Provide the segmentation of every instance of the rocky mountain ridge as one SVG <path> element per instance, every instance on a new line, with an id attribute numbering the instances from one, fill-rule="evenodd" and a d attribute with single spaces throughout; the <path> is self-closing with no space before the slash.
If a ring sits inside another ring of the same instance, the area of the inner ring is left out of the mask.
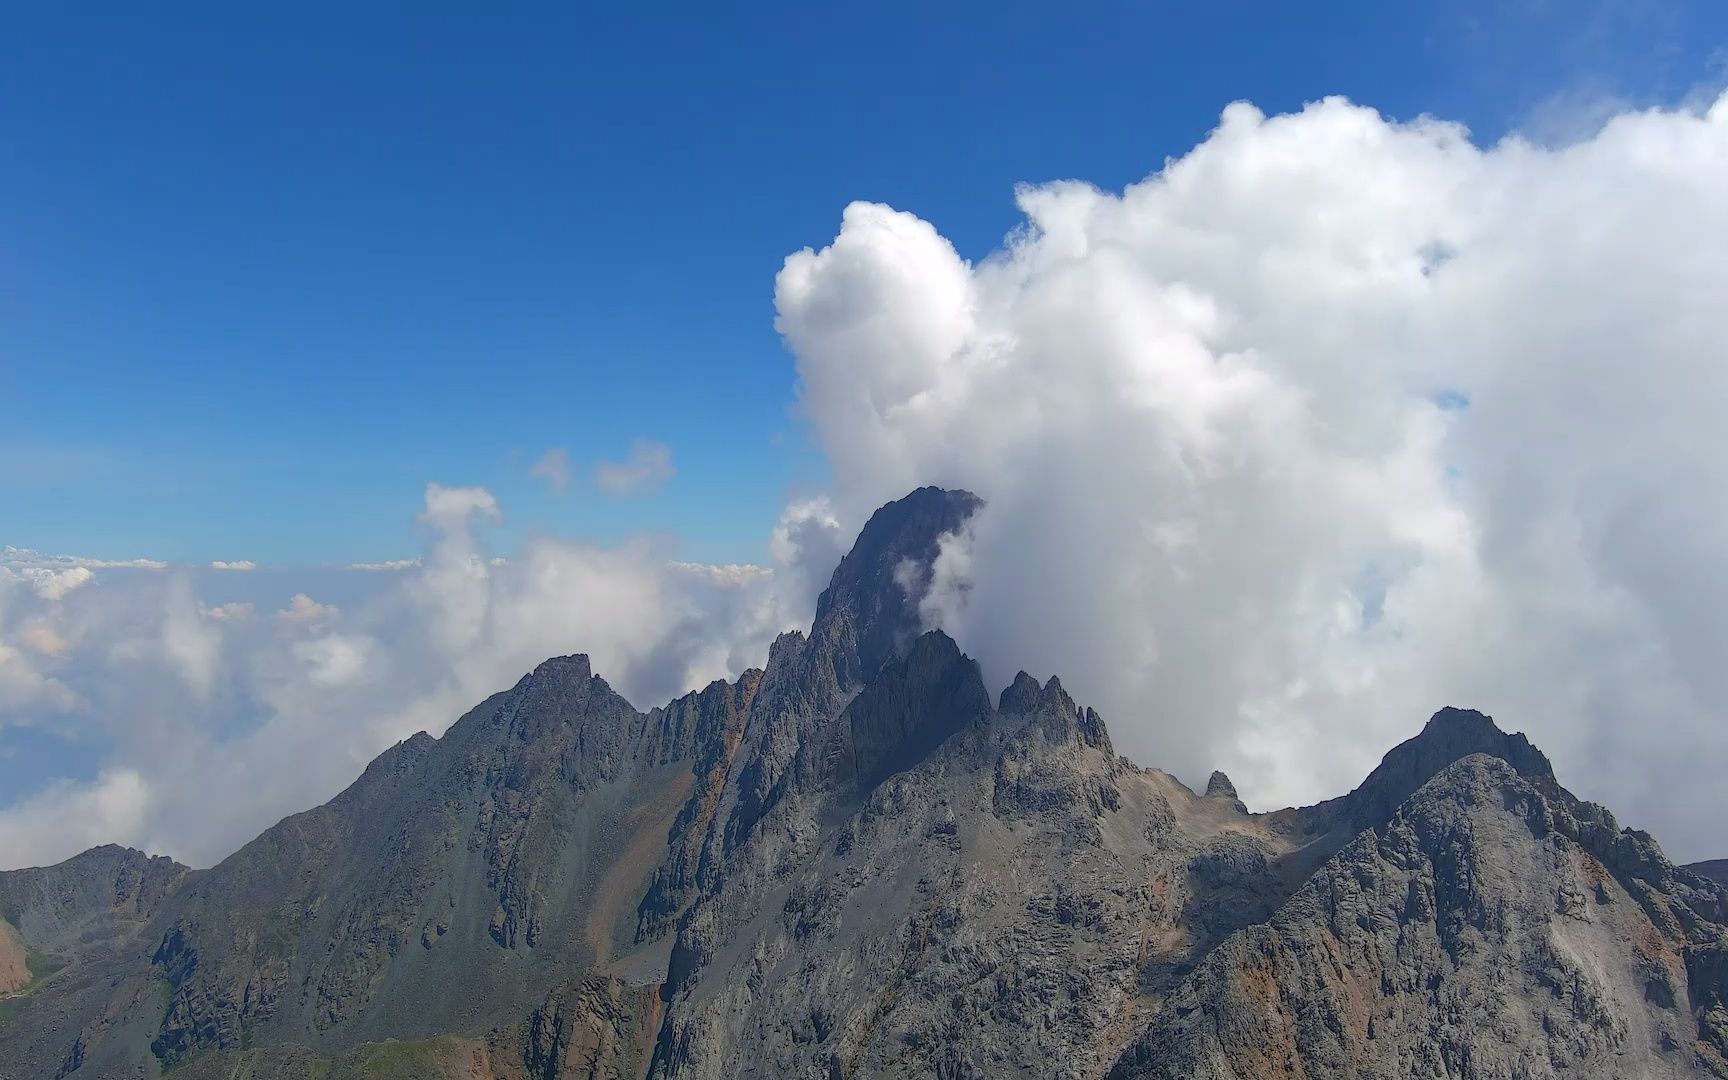
<path id="1" fill-rule="evenodd" d="M 66 965 L 0 1004 L 0 1078 L 47 1077 L 815 1077 L 1493 1077 L 1728 1076 L 1728 893 L 1707 875 L 1668 864 L 1653 840 L 1563 790 L 1541 752 L 1477 712 L 1444 708 L 1349 794 L 1312 807 L 1250 815 L 1221 773 L 1202 792 L 1115 755 L 1104 720 L 1050 680 L 1021 675 L 992 699 L 977 666 L 942 632 L 921 627 L 916 598 L 943 535 L 962 527 L 978 499 L 927 487 L 877 511 L 835 573 L 810 630 L 776 640 L 764 667 L 640 713 L 576 656 L 550 660 L 434 738 L 422 733 L 385 752 L 336 800 L 285 820 L 208 872 L 107 848 L 46 870 L 0 874 L 0 915 L 28 948 L 58 951 Z"/>

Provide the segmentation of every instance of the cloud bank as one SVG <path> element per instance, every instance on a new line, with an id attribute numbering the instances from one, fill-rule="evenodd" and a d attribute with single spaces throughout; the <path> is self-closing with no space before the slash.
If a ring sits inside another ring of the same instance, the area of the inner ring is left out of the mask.
<path id="1" fill-rule="evenodd" d="M 789 601 L 769 569 L 676 562 L 663 546 L 644 541 L 609 549 L 540 536 L 502 560 L 487 554 L 476 527 L 503 514 L 490 491 L 431 484 L 420 516 L 429 541 L 423 559 L 389 564 L 390 573 L 330 571 L 357 598 L 338 605 L 302 591 L 263 606 L 250 601 L 203 603 L 198 593 L 219 586 L 225 570 L 199 578 L 192 568 L 155 572 L 84 569 L 77 590 L 42 587 L 41 580 L 0 564 L 0 726 L 24 724 L 70 739 L 112 746 L 93 779 L 56 781 L 0 808 L 0 868 L 56 861 L 96 843 L 121 842 L 208 866 L 283 816 L 322 802 L 348 784 L 377 752 L 421 729 L 440 734 L 462 713 L 552 655 L 586 651 L 608 681 L 644 708 L 663 703 L 685 690 L 762 663 L 773 635 L 809 617 L 803 596 Z M 780 552 L 792 568 L 802 553 L 794 542 Z"/>
<path id="2" fill-rule="evenodd" d="M 797 358 L 802 406 L 834 468 L 833 511 L 849 533 L 873 506 L 922 482 L 968 487 L 990 502 L 969 533 L 950 541 L 922 607 L 1003 683 L 1020 667 L 1053 673 L 1107 716 L 1120 750 L 1192 780 L 1223 766 L 1258 807 L 1305 802 L 1345 790 L 1440 704 L 1489 710 L 1551 752 L 1562 778 L 1691 857 L 1719 853 L 1728 647 L 1728 456 L 1717 451 L 1728 398 L 1728 245 L 1728 97 L 1705 109 L 1627 113 L 1561 150 L 1512 139 L 1483 150 L 1458 126 L 1429 119 L 1400 124 L 1339 99 L 1273 119 L 1237 103 L 1201 146 L 1118 195 L 1069 181 L 1020 189 L 1025 225 L 982 262 L 965 262 L 932 224 L 881 205 L 850 205 L 830 246 L 791 255 L 777 281 L 778 327 Z"/>

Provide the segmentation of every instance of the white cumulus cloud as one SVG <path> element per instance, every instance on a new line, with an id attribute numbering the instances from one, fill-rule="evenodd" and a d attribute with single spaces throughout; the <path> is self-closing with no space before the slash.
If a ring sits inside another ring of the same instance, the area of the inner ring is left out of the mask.
<path id="1" fill-rule="evenodd" d="M 291 597 L 288 606 L 276 613 L 278 618 L 291 623 L 312 623 L 333 618 L 340 612 L 335 606 L 319 602 L 304 593 L 298 593 Z"/>
<path id="2" fill-rule="evenodd" d="M 49 600 L 58 600 L 68 593 L 89 583 L 95 579 L 95 574 L 86 566 L 72 566 L 64 569 L 52 569 L 44 567 L 26 567 L 20 573 L 39 596 Z"/>
<path id="3" fill-rule="evenodd" d="M 256 612 L 255 604 L 249 602 L 230 602 L 228 603 L 201 608 L 202 614 L 206 617 L 222 621 L 233 621 L 251 618 Z"/>
<path id="4" fill-rule="evenodd" d="M 462 522 L 472 516 L 496 519 L 500 514 L 496 498 L 485 488 L 474 486 L 448 486 L 431 482 L 426 488 L 424 506 L 419 520 L 436 528 Z"/>
<path id="5" fill-rule="evenodd" d="M 1024 226 L 981 262 L 963 260 L 933 224 L 881 205 L 854 203 L 830 246 L 791 255 L 777 281 L 778 327 L 797 358 L 802 405 L 834 468 L 830 510 L 848 537 L 873 506 L 926 482 L 970 488 L 989 501 L 968 534 L 951 538 L 923 608 L 1004 683 L 1018 667 L 1052 674 L 1105 713 L 1124 752 L 1195 780 L 1221 765 L 1258 806 L 1310 801 L 1345 790 L 1441 704 L 1480 706 L 1550 751 L 1564 780 L 1693 857 L 1713 853 L 1727 800 L 1715 773 L 1728 748 L 1720 707 L 1728 698 L 1728 577 L 1719 555 L 1728 532 L 1728 457 L 1714 451 L 1727 398 L 1728 286 L 1728 229 L 1728 98 L 1701 110 L 1629 112 L 1561 150 L 1512 139 L 1479 148 L 1461 127 L 1427 119 L 1401 124 L 1340 99 L 1277 118 L 1234 104 L 1203 144 L 1118 194 L 1070 181 L 1020 189 Z"/>

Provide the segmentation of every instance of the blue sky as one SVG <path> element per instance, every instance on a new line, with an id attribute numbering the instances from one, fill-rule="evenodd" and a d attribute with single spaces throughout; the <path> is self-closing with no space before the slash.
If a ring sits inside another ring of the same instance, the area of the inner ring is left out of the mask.
<path id="1" fill-rule="evenodd" d="M 1045 4 L 756 5 L 748 16 L 672 4 L 631 11 L 511 6 L 511 15 L 424 14 L 425 5 L 188 7 L 148 14 L 12 8 L 0 53 L 0 542 L 101 557 L 303 564 L 398 558 L 421 550 L 412 522 L 427 480 L 488 486 L 507 510 L 501 544 L 530 529 L 608 541 L 640 532 L 674 533 L 691 559 L 761 560 L 769 524 L 788 494 L 820 486 L 826 469 L 795 416 L 793 366 L 772 329 L 772 278 L 787 253 L 830 240 L 847 201 L 872 198 L 918 213 L 977 258 L 1017 223 L 1013 184 L 1072 176 L 1118 188 L 1201 140 L 1226 102 L 1247 97 L 1269 113 L 1340 92 L 1401 119 L 1427 112 L 1467 122 L 1481 142 L 1518 127 L 1559 132 L 1598 102 L 1665 103 L 1719 77 L 1728 16 L 1721 4 L 1491 4 L 1088 4 L 1067 13 Z M 622 500 L 599 493 L 586 474 L 642 436 L 671 446 L 678 472 L 658 493 Z M 548 446 L 568 447 L 578 480 L 556 497 L 527 468 Z"/>

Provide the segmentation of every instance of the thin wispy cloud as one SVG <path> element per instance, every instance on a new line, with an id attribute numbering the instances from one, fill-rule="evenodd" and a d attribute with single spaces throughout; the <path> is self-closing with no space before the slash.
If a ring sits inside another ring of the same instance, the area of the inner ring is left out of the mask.
<path id="1" fill-rule="evenodd" d="M 529 469 L 530 476 L 540 478 L 545 481 L 550 492 L 557 494 L 562 493 L 568 486 L 572 475 L 570 459 L 568 451 L 561 447 L 554 447 L 546 450 Z"/>
<path id="2" fill-rule="evenodd" d="M 365 571 L 399 571 L 413 568 L 420 565 L 420 561 L 417 557 L 377 562 L 358 562 L 347 564 L 347 569 Z"/>
<path id="3" fill-rule="evenodd" d="M 200 608 L 201 612 L 205 617 L 222 621 L 235 621 L 252 618 L 256 612 L 255 604 L 248 602 L 231 602 L 224 604 Z"/>
<path id="4" fill-rule="evenodd" d="M 102 559 L 71 555 L 52 555 L 29 549 L 7 545 L 0 548 L 0 565 L 16 568 L 33 568 L 56 569 L 79 567 L 90 569 L 142 569 L 161 570 L 170 566 L 167 562 L 145 558 L 137 558 L 121 560 Z"/>
<path id="5" fill-rule="evenodd" d="M 602 461 L 595 469 L 595 480 L 602 490 L 616 496 L 628 496 L 646 493 L 657 489 L 673 476 L 675 471 L 670 446 L 647 439 L 635 439 L 626 458 L 623 462 Z"/>

